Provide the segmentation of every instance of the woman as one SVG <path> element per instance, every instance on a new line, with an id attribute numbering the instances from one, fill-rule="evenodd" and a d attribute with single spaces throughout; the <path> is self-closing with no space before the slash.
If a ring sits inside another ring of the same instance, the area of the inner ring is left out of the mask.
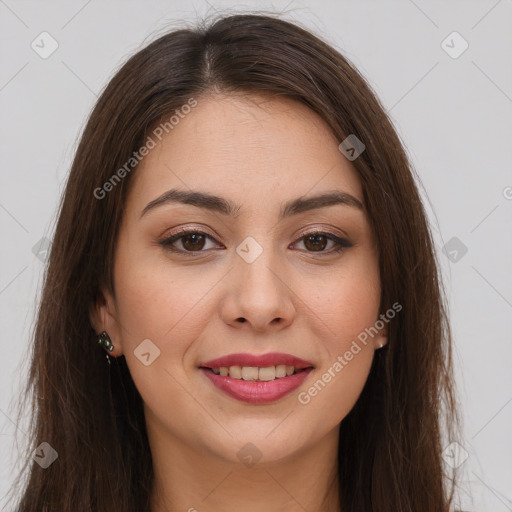
<path id="1" fill-rule="evenodd" d="M 448 511 L 455 478 L 445 478 L 441 452 L 452 439 L 457 423 L 451 365 L 450 336 L 431 236 L 408 158 L 382 106 L 358 71 L 339 53 L 305 29 L 273 16 L 248 14 L 224 17 L 205 27 L 168 33 L 134 55 L 113 77 L 94 108 L 81 139 L 68 180 L 55 233 L 34 340 L 32 365 L 26 393 L 34 396 L 32 440 L 26 469 L 29 477 L 17 506 L 21 511 L 152 511 L 281 510 L 403 512 Z"/>

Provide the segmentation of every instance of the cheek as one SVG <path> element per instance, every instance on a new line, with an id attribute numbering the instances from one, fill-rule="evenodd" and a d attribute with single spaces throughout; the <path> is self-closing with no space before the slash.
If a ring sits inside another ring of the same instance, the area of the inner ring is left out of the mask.
<path id="1" fill-rule="evenodd" d="M 190 398 L 183 390 L 183 384 L 189 380 L 184 362 L 188 352 L 205 329 L 214 312 L 210 293 L 222 276 L 205 273 L 191 266 L 179 272 L 166 261 L 160 262 L 150 261 L 142 257 L 138 258 L 132 253 L 129 259 L 121 257 L 116 263 L 116 309 L 121 328 L 123 354 L 135 384 L 145 403 L 153 410 L 183 409 Z M 150 364 L 146 366 L 144 359 L 139 356 L 149 352 Z"/>
<path id="2" fill-rule="evenodd" d="M 378 318 L 381 292 L 377 267 L 373 259 L 355 259 L 327 277 L 316 276 L 316 294 L 307 293 L 307 286 L 311 287 L 312 282 L 304 283 L 300 294 L 304 297 L 309 297 L 307 304 L 310 311 L 311 331 L 317 333 L 317 339 L 321 340 L 322 366 L 318 370 L 316 378 L 298 397 L 300 405 L 307 408 L 309 416 L 318 414 L 326 419 L 326 424 L 336 425 L 350 412 L 359 397 L 369 374 L 374 354 L 372 339 L 367 333 L 368 328 L 373 327 Z M 325 410 L 329 410 L 327 419 Z"/>
<path id="3" fill-rule="evenodd" d="M 183 362 L 188 350 L 205 329 L 205 324 L 211 316 L 208 294 L 218 280 L 206 275 L 199 278 L 191 268 L 184 272 L 176 272 L 167 264 L 145 264 L 141 258 L 138 263 L 134 261 L 120 261 L 116 269 L 116 287 L 118 319 L 121 325 L 123 354 L 135 384 L 147 408 L 151 411 L 170 411 L 163 414 L 171 414 L 172 410 L 186 411 L 190 396 L 183 391 L 183 385 L 188 379 Z M 150 363 L 146 366 L 140 354 L 149 352 Z M 186 422 L 185 413 L 178 422 Z M 166 420 L 172 423 L 170 415 Z M 147 347 L 142 353 L 141 346 Z"/>
<path id="4" fill-rule="evenodd" d="M 373 262 L 373 258 L 361 258 L 357 255 L 344 265 L 333 272 L 302 281 L 300 296 L 308 298 L 306 302 L 311 313 L 310 317 L 311 321 L 316 323 L 315 331 L 322 334 L 318 337 L 323 341 L 324 347 L 332 358 L 346 351 L 352 342 L 367 328 L 374 325 L 378 318 L 381 293 L 380 284 L 377 267 Z"/>
<path id="5" fill-rule="evenodd" d="M 369 374 L 373 358 L 373 350 L 368 347 L 362 347 L 360 352 L 352 356 L 349 362 L 342 353 L 320 369 L 315 380 L 310 381 L 309 385 L 300 391 L 297 397 L 299 403 L 298 407 L 302 407 L 305 415 L 309 418 L 322 418 L 322 427 L 326 429 L 333 428 L 341 422 L 354 407 L 363 389 Z"/>
<path id="6" fill-rule="evenodd" d="M 178 271 L 166 262 L 144 264 L 142 257 L 137 264 L 130 264 L 121 260 L 117 268 L 117 287 L 118 302 L 117 313 L 123 327 L 126 327 L 123 337 L 128 334 L 131 343 L 147 338 L 154 339 L 156 343 L 166 343 L 165 351 L 179 349 L 180 340 L 193 340 L 200 332 L 202 327 L 200 317 L 206 317 L 204 307 L 208 305 L 207 296 L 218 280 L 218 276 L 209 274 L 192 267 L 185 268 Z"/>

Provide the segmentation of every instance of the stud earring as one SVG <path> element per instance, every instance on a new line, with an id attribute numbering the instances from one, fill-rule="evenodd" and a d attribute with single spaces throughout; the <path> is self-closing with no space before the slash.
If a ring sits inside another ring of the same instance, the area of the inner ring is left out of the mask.
<path id="1" fill-rule="evenodd" d="M 106 331 L 104 331 L 98 335 L 98 342 L 106 351 L 111 352 L 114 350 L 114 347 L 111 340 L 110 340 L 109 336 Z"/>

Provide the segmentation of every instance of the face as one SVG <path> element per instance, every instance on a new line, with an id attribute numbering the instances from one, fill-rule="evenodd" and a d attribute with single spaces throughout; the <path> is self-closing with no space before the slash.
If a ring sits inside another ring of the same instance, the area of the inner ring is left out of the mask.
<path id="1" fill-rule="evenodd" d="M 114 265 L 115 297 L 105 291 L 105 303 L 98 305 L 95 321 L 99 331 L 106 328 L 115 346 L 114 356 L 124 355 L 134 381 L 143 399 L 148 430 L 156 437 L 226 461 L 239 463 L 242 450 L 258 450 L 262 462 L 297 456 L 324 439 L 336 439 L 339 424 L 356 403 L 368 376 L 375 350 L 386 341 L 384 331 L 361 343 L 361 332 L 377 323 L 381 293 L 377 254 L 371 229 L 364 208 L 362 188 L 353 166 L 338 149 L 339 142 L 319 116 L 291 99 L 246 98 L 219 95 L 197 99 L 198 103 L 143 159 L 133 178 L 116 249 Z M 331 200 L 307 200 L 329 193 Z M 220 199 L 195 196 L 191 193 L 212 195 Z"/>

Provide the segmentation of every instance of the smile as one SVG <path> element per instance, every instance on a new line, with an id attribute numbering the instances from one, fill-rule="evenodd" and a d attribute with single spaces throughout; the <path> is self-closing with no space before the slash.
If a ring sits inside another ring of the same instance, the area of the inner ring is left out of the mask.
<path id="1" fill-rule="evenodd" d="M 263 367 L 260 368 L 252 366 L 237 366 L 213 368 L 210 369 L 217 375 L 226 376 L 247 381 L 270 381 L 292 375 L 298 371 L 303 371 L 301 370 L 296 370 L 294 366 L 282 365 L 275 366 Z"/>
<path id="2" fill-rule="evenodd" d="M 300 386 L 313 369 L 313 365 L 307 361 L 288 354 L 271 353 L 258 356 L 247 354 L 234 354 L 200 364 L 199 369 L 210 381 L 216 388 L 231 397 L 244 402 L 254 404 L 264 404 L 274 402 L 284 397 Z"/>

